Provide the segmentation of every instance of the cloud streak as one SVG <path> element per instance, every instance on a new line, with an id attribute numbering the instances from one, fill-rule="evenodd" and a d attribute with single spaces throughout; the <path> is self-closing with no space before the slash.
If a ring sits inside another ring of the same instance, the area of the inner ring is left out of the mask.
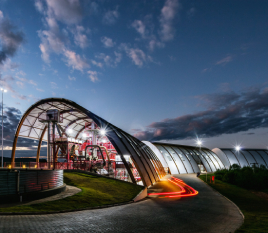
<path id="1" fill-rule="evenodd" d="M 232 134 L 258 128 L 268 127 L 268 88 L 254 88 L 241 93 L 237 93 L 230 91 L 226 93 L 216 94 L 209 94 L 196 97 L 207 104 L 207 110 L 193 114 L 189 114 L 170 119 L 165 119 L 159 122 L 154 122 L 147 126 L 146 130 L 135 133 L 135 136 L 142 140 L 169 140 L 192 139 L 196 137 L 196 134 L 202 138 L 219 136 L 223 134 Z"/>
<path id="2" fill-rule="evenodd" d="M 2 47 L 0 51 L 0 65 L 4 63 L 9 57 L 13 57 L 22 43 L 25 41 L 24 37 L 24 33 L 21 31 L 17 31 L 15 26 L 7 19 L 4 18 L 3 15 L 2 11 L 0 11 L 0 40 Z"/>

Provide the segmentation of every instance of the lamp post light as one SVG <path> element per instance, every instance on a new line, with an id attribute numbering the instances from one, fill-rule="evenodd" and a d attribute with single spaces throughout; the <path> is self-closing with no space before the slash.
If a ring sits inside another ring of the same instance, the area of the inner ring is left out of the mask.
<path id="1" fill-rule="evenodd" d="M 1 160 L 2 167 L 3 169 L 3 93 L 8 91 L 4 89 L 2 88 L 1 87 L 2 95 L 2 162 Z"/>

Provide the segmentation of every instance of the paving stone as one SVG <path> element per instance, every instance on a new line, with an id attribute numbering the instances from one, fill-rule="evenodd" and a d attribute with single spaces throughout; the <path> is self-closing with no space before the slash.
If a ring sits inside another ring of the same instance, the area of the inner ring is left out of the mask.
<path id="1" fill-rule="evenodd" d="M 126 205 L 107 208 L 66 213 L 59 214 L 39 215 L 0 216 L 0 232 L 10 233 L 17 232 L 23 233 L 34 232 L 68 232 L 77 233 L 88 232 L 92 233 L 105 232 L 109 233 L 114 232 L 120 233 L 127 232 L 131 233 L 142 232 L 162 232 L 204 233 L 202 232 L 211 233 L 225 233 L 234 232 L 243 222 L 243 218 L 235 205 L 234 205 L 225 198 L 214 191 L 207 185 L 193 175 L 177 175 L 175 176 L 183 180 L 199 192 L 198 196 L 186 197 L 179 199 L 167 198 L 149 198 L 144 201 Z"/>

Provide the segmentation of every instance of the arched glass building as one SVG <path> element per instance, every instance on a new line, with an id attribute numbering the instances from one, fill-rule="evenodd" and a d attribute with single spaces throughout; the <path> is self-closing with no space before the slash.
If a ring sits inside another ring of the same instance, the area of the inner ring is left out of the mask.
<path id="1" fill-rule="evenodd" d="M 159 180 L 165 173 L 164 169 L 160 161 L 153 151 L 147 146 L 136 138 L 132 136 L 98 116 L 72 101 L 60 98 L 51 98 L 38 101 L 27 110 L 22 117 L 18 125 L 15 135 L 13 145 L 11 166 L 16 168 L 15 157 L 16 148 L 18 137 L 28 138 L 39 141 L 37 151 L 35 168 L 40 168 L 39 158 L 42 141 L 47 142 L 47 160 L 48 162 L 47 169 L 56 168 L 60 168 L 64 166 L 82 166 L 89 169 L 101 171 L 106 169 L 106 173 L 116 178 L 136 183 L 141 181 L 147 187 Z"/>
<path id="2" fill-rule="evenodd" d="M 150 147 L 158 157 L 167 171 L 168 168 L 172 174 L 182 174 L 202 172 L 202 171 L 213 172 L 219 169 L 225 168 L 224 164 L 218 156 L 213 152 L 207 148 L 201 147 L 202 148 L 187 146 L 156 142 L 143 141 L 146 145 Z"/>
<path id="3" fill-rule="evenodd" d="M 230 168 L 229 167 L 234 164 L 237 164 L 242 167 L 247 166 L 251 166 L 254 164 L 258 166 L 263 165 L 267 167 L 268 169 L 268 150 L 260 149 L 245 149 L 243 148 L 239 150 L 231 149 L 226 149 L 214 148 L 212 151 L 219 157 L 224 164 L 226 168 Z"/>

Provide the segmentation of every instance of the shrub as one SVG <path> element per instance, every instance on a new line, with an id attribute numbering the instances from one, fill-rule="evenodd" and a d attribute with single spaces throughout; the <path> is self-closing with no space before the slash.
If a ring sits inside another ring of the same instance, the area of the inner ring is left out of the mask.
<path id="1" fill-rule="evenodd" d="M 255 166 L 253 167 L 242 167 L 242 168 L 238 165 L 236 164 L 231 165 L 228 171 L 228 169 L 217 170 L 215 173 L 215 178 L 222 181 L 248 189 L 260 190 L 267 189 L 268 189 L 268 170 L 265 166 L 261 165 L 260 167 Z"/>

